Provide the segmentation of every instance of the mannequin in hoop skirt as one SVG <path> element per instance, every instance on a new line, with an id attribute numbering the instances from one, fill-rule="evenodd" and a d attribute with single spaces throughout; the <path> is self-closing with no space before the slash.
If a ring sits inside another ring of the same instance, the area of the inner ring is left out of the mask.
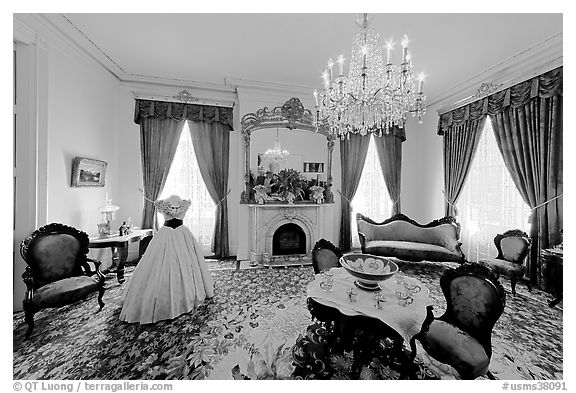
<path id="1" fill-rule="evenodd" d="M 206 299 L 214 296 L 214 283 L 203 256 L 203 250 L 187 226 L 183 225 L 183 219 L 191 203 L 191 200 L 183 200 L 177 196 L 173 195 L 165 199 L 154 202 L 156 209 L 164 215 L 165 221 L 164 226 L 158 230 L 150 242 L 144 254 L 136 267 L 130 280 L 124 298 L 124 302 L 119 319 L 129 323 L 138 323 L 143 324 L 172 319 L 189 312 L 199 305 Z"/>

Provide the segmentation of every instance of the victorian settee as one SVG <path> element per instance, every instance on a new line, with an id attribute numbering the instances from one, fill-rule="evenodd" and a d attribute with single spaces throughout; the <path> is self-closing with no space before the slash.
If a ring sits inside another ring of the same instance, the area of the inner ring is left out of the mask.
<path id="1" fill-rule="evenodd" d="M 446 217 L 436 220 L 424 225 L 420 224 L 400 213 L 380 223 L 375 222 L 362 214 L 358 213 L 356 217 L 359 237 L 363 253 L 397 258 L 410 261 L 446 261 L 463 263 L 465 259 L 459 239 L 460 227 L 453 217 Z"/>

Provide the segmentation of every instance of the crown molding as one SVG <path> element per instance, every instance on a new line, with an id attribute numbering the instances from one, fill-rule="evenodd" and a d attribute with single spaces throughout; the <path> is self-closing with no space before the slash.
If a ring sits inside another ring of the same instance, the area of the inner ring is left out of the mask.
<path id="1" fill-rule="evenodd" d="M 260 94 L 264 93 L 272 95 L 285 96 L 286 94 L 291 95 L 301 95 L 305 96 L 309 95 L 312 96 L 313 89 L 307 86 L 265 81 L 250 80 L 238 78 L 225 77 L 225 84 L 236 90 L 241 89 L 245 92 L 254 92 L 254 94 Z"/>
<path id="2" fill-rule="evenodd" d="M 154 97 L 158 100 L 168 100 L 168 98 L 172 98 L 177 95 L 183 90 L 188 91 L 193 97 L 197 97 L 199 101 L 210 101 L 212 106 L 220 103 L 225 106 L 237 104 L 238 97 L 236 93 L 230 89 L 224 90 L 210 89 L 203 88 L 193 84 L 180 82 L 168 84 L 164 83 L 155 83 L 136 81 L 121 81 L 120 84 L 123 88 L 131 93 L 135 98 Z M 169 99 L 171 101 L 175 100 Z"/>
<path id="3" fill-rule="evenodd" d="M 144 84 L 173 87 L 186 87 L 190 89 L 201 90 L 209 92 L 235 93 L 234 89 L 224 84 L 220 84 L 207 82 L 203 82 L 174 78 L 169 78 L 145 75 L 129 74 L 124 74 L 124 77 L 120 80 L 125 83 Z"/>
<path id="4" fill-rule="evenodd" d="M 52 31 L 58 34 L 58 38 L 62 41 L 73 47 L 76 51 L 81 53 L 113 75 L 117 80 L 121 80 L 125 73 L 120 66 L 116 63 L 100 48 L 92 41 L 77 27 L 70 22 L 63 14 L 50 13 L 48 14 L 37 14 L 39 19 L 43 20 L 46 25 L 50 27 Z"/>
<path id="5" fill-rule="evenodd" d="M 224 84 L 202 82 L 182 79 L 161 77 L 150 75 L 146 75 L 132 74 L 125 71 L 122 66 L 115 61 L 102 49 L 95 44 L 81 29 L 76 26 L 63 14 L 39 14 L 53 30 L 57 31 L 63 39 L 67 40 L 76 50 L 84 54 L 114 76 L 122 83 L 138 83 L 181 88 L 185 87 L 189 89 L 229 93 L 234 90 Z"/>
<path id="6" fill-rule="evenodd" d="M 474 75 L 462 82 L 441 93 L 428 102 L 428 109 L 436 111 L 441 114 L 465 105 L 478 99 L 479 90 L 489 86 L 495 87 L 489 94 L 508 88 L 516 84 L 563 65 L 563 55 L 562 48 L 564 35 L 560 32 L 513 56 Z"/>
<path id="7" fill-rule="evenodd" d="M 26 44 L 36 44 L 40 38 L 37 33 L 21 20 L 18 14 L 13 14 L 13 34 L 14 40 L 16 40 Z"/>

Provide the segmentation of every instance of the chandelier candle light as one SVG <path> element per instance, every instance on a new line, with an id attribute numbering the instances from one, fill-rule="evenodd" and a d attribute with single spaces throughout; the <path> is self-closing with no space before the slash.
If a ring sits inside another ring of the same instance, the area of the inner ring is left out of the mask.
<path id="1" fill-rule="evenodd" d="M 389 133 L 393 126 L 403 128 L 407 118 L 407 114 L 412 113 L 421 124 L 426 108 L 423 92 L 424 73 L 415 76 L 410 52 L 408 50 L 409 39 L 405 34 L 401 42 L 402 50 L 402 59 L 399 66 L 392 64 L 391 53 L 394 48 L 394 43 L 391 39 L 382 45 L 379 35 L 373 28 L 369 27 L 372 17 L 365 13 L 356 15 L 355 22 L 360 28 L 354 39 L 348 76 L 344 75 L 344 58 L 342 54 L 337 58 L 338 75 L 334 77 L 334 63 L 331 58 L 328 62 L 328 68 L 323 72 L 324 89 L 320 92 L 314 90 L 316 109 L 316 126 L 328 126 L 330 132 L 343 139 L 349 137 L 350 132 L 364 135 L 374 133 L 380 136 L 384 133 Z M 384 62 L 384 49 L 386 49 L 386 62 Z M 416 81 L 418 81 L 418 88 L 416 91 Z"/>
<path id="2" fill-rule="evenodd" d="M 289 156 L 289 152 L 287 150 L 283 150 L 280 144 L 279 140 L 278 131 L 278 127 L 277 129 L 276 140 L 272 149 L 268 149 L 263 155 L 264 159 L 276 163 L 286 160 Z"/>

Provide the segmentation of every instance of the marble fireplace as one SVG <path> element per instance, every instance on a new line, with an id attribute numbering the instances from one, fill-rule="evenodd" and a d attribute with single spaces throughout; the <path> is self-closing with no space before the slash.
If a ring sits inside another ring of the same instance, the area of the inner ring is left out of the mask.
<path id="1" fill-rule="evenodd" d="M 260 263 L 266 266 L 276 266 L 303 265 L 311 263 L 311 251 L 317 241 L 325 236 L 324 231 L 326 204 L 314 204 L 310 203 L 302 204 L 250 204 L 250 231 L 251 235 L 250 248 L 250 261 Z"/>

